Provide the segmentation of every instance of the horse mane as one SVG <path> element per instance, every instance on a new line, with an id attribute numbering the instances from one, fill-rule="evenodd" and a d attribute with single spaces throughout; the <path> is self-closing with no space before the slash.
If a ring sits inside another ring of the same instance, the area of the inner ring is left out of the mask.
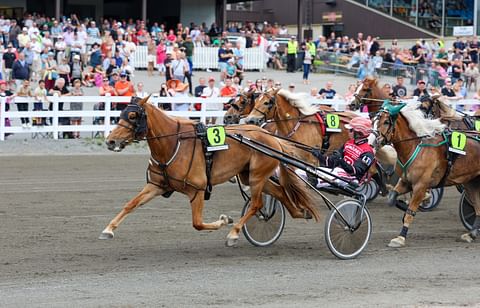
<path id="1" fill-rule="evenodd" d="M 289 91 L 282 89 L 280 89 L 277 94 L 282 97 L 284 98 L 289 102 L 291 106 L 298 108 L 301 114 L 306 115 L 312 115 L 318 112 L 319 110 L 317 106 L 315 105 L 310 104 L 307 100 L 308 96 L 308 94 L 304 93 L 293 93 Z"/>
<path id="2" fill-rule="evenodd" d="M 413 103 L 409 104 L 401 110 L 401 114 L 405 117 L 408 123 L 411 130 L 413 130 L 418 137 L 426 137 L 424 136 L 432 137 L 443 132 L 445 129 L 446 125 L 441 123 L 439 119 L 426 119 L 422 111 L 418 109 L 418 104 Z"/>
<path id="3" fill-rule="evenodd" d="M 456 111 L 447 104 L 444 97 L 437 97 L 439 98 L 434 98 L 434 101 L 437 105 L 439 109 L 441 114 L 439 115 L 442 117 L 451 118 L 461 120 L 461 117 L 458 116 Z"/>

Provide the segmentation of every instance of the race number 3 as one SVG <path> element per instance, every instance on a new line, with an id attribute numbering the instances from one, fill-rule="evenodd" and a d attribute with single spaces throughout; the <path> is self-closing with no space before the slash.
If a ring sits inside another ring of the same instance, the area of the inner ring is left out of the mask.
<path id="1" fill-rule="evenodd" d="M 480 131 L 480 120 L 476 120 L 475 123 L 475 129 L 476 131 Z"/>
<path id="2" fill-rule="evenodd" d="M 328 114 L 326 115 L 327 127 L 329 128 L 338 129 L 340 125 L 340 120 L 338 115 L 336 114 Z"/>
<path id="3" fill-rule="evenodd" d="M 209 127 L 207 130 L 207 138 L 210 146 L 221 146 L 225 144 L 226 135 L 224 126 L 212 126 L 214 127 Z"/>

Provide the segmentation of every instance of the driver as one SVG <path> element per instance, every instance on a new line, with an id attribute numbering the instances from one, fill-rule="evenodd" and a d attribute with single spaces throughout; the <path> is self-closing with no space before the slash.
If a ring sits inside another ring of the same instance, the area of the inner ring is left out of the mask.
<path id="1" fill-rule="evenodd" d="M 369 144 L 367 139 L 372 130 L 372 125 L 369 119 L 361 117 L 355 117 L 345 126 L 349 131 L 350 139 L 338 150 L 334 151 L 331 156 L 326 156 L 322 154 L 320 149 L 314 149 L 311 154 L 318 158 L 320 165 L 324 170 L 333 169 L 328 171 L 337 176 L 344 178 L 348 181 L 361 181 L 366 174 L 370 167 L 374 162 L 374 150 Z M 318 188 L 330 185 L 314 177 L 314 185 Z M 307 176 L 305 171 L 297 169 L 296 173 L 303 177 Z M 340 184 L 348 184 L 347 182 L 341 183 L 343 181 L 330 177 L 326 176 Z"/>

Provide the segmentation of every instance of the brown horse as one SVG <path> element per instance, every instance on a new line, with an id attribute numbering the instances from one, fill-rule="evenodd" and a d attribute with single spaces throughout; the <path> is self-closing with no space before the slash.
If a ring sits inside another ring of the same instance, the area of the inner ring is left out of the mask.
<path id="1" fill-rule="evenodd" d="M 197 122 L 168 117 L 162 110 L 148 103 L 148 98 L 142 99 L 134 98 L 122 113 L 117 126 L 108 137 L 106 142 L 110 150 L 119 151 L 132 142 L 140 140 L 147 140 L 151 153 L 150 163 L 147 174 L 147 183 L 139 194 L 127 203 L 119 214 L 109 223 L 100 236 L 101 239 L 113 238 L 113 232 L 130 212 L 159 195 L 171 194 L 174 190 L 184 194 L 189 198 L 192 210 L 192 223 L 196 230 L 216 230 L 229 223 L 229 218 L 223 214 L 214 223 L 204 223 L 203 218 L 204 197 L 209 185 L 216 185 L 225 182 L 237 174 L 251 187 L 251 208 L 232 228 L 227 237 L 227 247 L 237 244 L 240 229 L 262 206 L 262 191 L 271 194 L 286 206 L 289 211 L 297 212 L 308 211 L 318 220 L 319 215 L 303 182 L 297 178 L 295 174 L 284 166 L 280 166 L 279 184 L 277 188 L 267 187 L 272 185 L 268 180 L 278 166 L 280 162 L 228 137 L 228 134 L 242 134 L 280 151 L 291 151 L 290 145 L 267 134 L 259 127 L 247 125 L 226 128 L 228 149 L 215 152 L 210 175 L 207 175 L 204 145 L 196 131 L 199 127 Z"/>
<path id="2" fill-rule="evenodd" d="M 224 116 L 224 124 L 239 124 L 240 120 L 248 115 L 251 111 L 254 105 L 254 101 L 257 96 L 254 90 L 243 92 L 239 93 L 236 97 L 231 99 L 228 104 L 230 105 Z"/>
<path id="3" fill-rule="evenodd" d="M 332 151 L 341 147 L 345 142 L 349 140 L 348 130 L 343 127 L 353 118 L 359 115 L 348 112 L 335 112 L 331 107 L 325 106 L 327 108 L 321 109 L 308 103 L 302 95 L 296 94 L 280 89 L 270 89 L 257 98 L 250 114 L 246 119 L 247 123 L 257 125 L 268 120 L 273 120 L 277 127 L 278 134 L 309 146 L 332 152 Z M 339 131 L 331 133 L 327 132 L 328 128 L 325 117 L 326 115 L 325 109 L 329 113 L 338 115 L 339 125 L 338 124 Z M 299 154 L 303 159 L 312 163 L 318 163 L 318 160 L 311 155 L 308 151 L 299 151 Z"/>
<path id="4" fill-rule="evenodd" d="M 378 139 L 379 145 L 392 144 L 398 153 L 398 158 L 403 170 L 403 176 L 399 181 L 389 197 L 391 202 L 395 200 L 398 195 L 414 191 L 403 220 L 403 227 L 400 235 L 390 241 L 389 247 L 404 247 L 408 229 L 419 206 L 424 198 L 427 189 L 440 186 L 449 186 L 463 184 L 467 195 L 475 209 L 476 217 L 473 230 L 469 233 L 462 235 L 461 239 L 468 242 L 473 241 L 478 234 L 480 227 L 480 159 L 480 142 L 474 138 L 468 137 L 466 141 L 466 155 L 448 155 L 450 139 L 444 132 L 446 126 L 437 119 L 433 120 L 425 119 L 423 113 L 414 106 L 405 107 L 406 104 L 394 105 L 387 102 L 376 118 L 374 125 Z"/>
<path id="5" fill-rule="evenodd" d="M 352 101 L 350 102 L 349 107 L 350 110 L 360 110 L 364 107 L 368 107 L 368 112 L 372 115 L 376 114 L 381 108 L 384 101 L 387 100 L 392 100 L 392 97 L 385 93 L 383 89 L 379 85 L 378 79 L 374 77 L 366 77 L 359 86 L 356 91 Z"/>
<path id="6" fill-rule="evenodd" d="M 478 111 L 472 116 L 464 114 L 465 115 L 460 115 L 452 108 L 445 102 L 446 98 L 438 95 L 422 99 L 419 108 L 424 112 L 427 117 L 432 118 L 438 118 L 441 122 L 445 124 L 450 128 L 454 130 L 475 130 L 475 121 L 480 119 L 480 111 Z"/>

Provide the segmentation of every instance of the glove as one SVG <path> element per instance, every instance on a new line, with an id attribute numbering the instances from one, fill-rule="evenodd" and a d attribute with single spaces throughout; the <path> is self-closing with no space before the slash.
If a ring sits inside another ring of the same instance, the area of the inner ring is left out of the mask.
<path id="1" fill-rule="evenodd" d="M 339 160 L 337 159 L 341 159 L 343 160 L 342 154 L 337 150 L 335 150 L 334 152 L 333 150 L 332 156 L 333 158 Z"/>
<path id="2" fill-rule="evenodd" d="M 313 150 L 312 148 L 311 154 L 320 160 L 321 159 L 323 158 L 323 154 L 321 153 L 321 149 L 314 148 Z"/>

